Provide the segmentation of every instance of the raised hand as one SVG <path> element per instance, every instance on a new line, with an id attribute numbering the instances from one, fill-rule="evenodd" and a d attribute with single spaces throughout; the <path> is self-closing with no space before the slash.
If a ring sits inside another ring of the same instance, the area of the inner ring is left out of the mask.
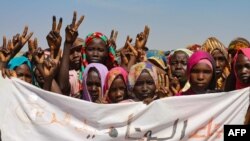
<path id="1" fill-rule="evenodd" d="M 11 56 L 10 55 L 10 51 L 8 50 L 6 40 L 7 40 L 5 35 L 4 37 L 3 35 L 3 44 L 0 48 L 0 62 L 4 63 L 8 62 Z"/>
<path id="2" fill-rule="evenodd" d="M 24 30 L 21 36 L 17 37 L 17 44 L 16 42 L 15 46 L 18 45 L 19 47 L 23 47 L 26 43 L 31 37 L 33 34 L 33 32 L 32 32 L 28 34 L 27 35 L 28 31 L 28 26 L 25 26 Z M 20 34 L 15 35 L 17 36 Z"/>
<path id="3" fill-rule="evenodd" d="M 145 47 L 146 44 L 148 39 L 150 28 L 146 25 L 144 29 L 144 32 L 142 32 L 139 34 L 137 34 L 135 45 L 135 48 L 140 49 L 144 47 Z"/>
<path id="4" fill-rule="evenodd" d="M 109 46 L 112 46 L 115 50 L 116 48 L 116 41 L 118 33 L 118 31 L 116 31 L 112 30 L 111 33 L 109 41 Z"/>
<path id="5" fill-rule="evenodd" d="M 53 53 L 57 53 L 59 51 L 61 44 L 62 38 L 60 34 L 60 30 L 62 26 L 62 21 L 63 21 L 61 17 L 57 26 L 56 22 L 56 18 L 57 17 L 53 16 L 52 29 L 49 33 L 46 38 L 49 46 L 52 53 L 52 57 L 54 57 L 55 54 L 55 56 L 58 55 Z"/>
<path id="6" fill-rule="evenodd" d="M 178 94 L 181 89 L 181 86 L 179 81 L 178 78 L 174 77 L 173 77 L 170 66 L 168 64 L 167 68 L 167 72 L 169 79 L 169 88 L 171 91 L 173 95 L 174 95 Z"/>
<path id="7" fill-rule="evenodd" d="M 43 75 L 44 79 L 49 79 L 50 77 L 51 81 L 54 77 L 56 73 L 55 74 L 57 67 L 58 64 L 54 61 L 52 59 L 48 58 L 49 59 L 45 59 L 43 64 L 41 68 L 41 66 L 38 66 L 38 68 L 42 75 Z"/>
<path id="8" fill-rule="evenodd" d="M 129 61 L 129 58 L 131 58 L 127 55 L 131 55 L 131 52 L 129 48 L 129 43 L 133 42 L 132 41 L 132 37 L 131 39 L 128 35 L 124 46 L 119 52 L 120 52 L 121 62 L 122 64 L 127 65 Z M 131 48 L 131 45 L 130 46 Z"/>
<path id="9" fill-rule="evenodd" d="M 19 35 L 21 34 L 16 34 L 13 38 L 12 43 L 13 41 L 13 47 L 14 45 L 13 50 L 11 54 L 11 57 L 14 57 L 21 49 L 27 42 L 31 37 L 33 34 L 33 32 L 32 32 L 28 34 L 28 26 L 25 26 L 24 30 L 21 36 Z"/>
<path id="10" fill-rule="evenodd" d="M 33 54 L 38 47 L 38 43 L 37 38 L 34 38 L 34 40 L 30 39 L 28 42 L 28 45 L 29 53 Z"/>
<path id="11" fill-rule="evenodd" d="M 170 89 L 174 95 L 178 94 L 181 89 L 181 86 L 179 81 L 178 78 L 174 77 L 171 81 L 170 79 Z"/>
<path id="12" fill-rule="evenodd" d="M 28 59 L 31 60 L 32 60 L 32 58 L 33 54 L 38 47 L 38 42 L 36 37 L 33 41 L 31 38 L 28 42 L 28 52 L 25 53 L 25 57 L 26 55 Z"/>
<path id="13" fill-rule="evenodd" d="M 168 75 L 164 74 L 160 72 L 158 72 L 158 83 L 159 87 L 156 91 L 156 94 L 158 98 L 160 98 L 172 96 L 172 94 L 169 90 L 169 79 Z"/>
<path id="14" fill-rule="evenodd" d="M 13 77 L 17 77 L 17 75 L 15 71 L 14 70 L 10 70 L 5 68 L 2 68 L 1 72 L 2 74 L 3 79 L 4 78 L 8 77 L 9 78 Z"/>
<path id="15" fill-rule="evenodd" d="M 79 20 L 76 22 L 77 17 L 77 13 L 78 12 L 74 11 L 72 22 L 71 24 L 67 26 L 65 30 L 66 34 L 65 35 L 65 39 L 66 43 L 70 43 L 72 44 L 76 39 L 78 35 L 78 29 L 80 25 L 84 19 L 84 16 L 81 16 Z"/>
<path id="16" fill-rule="evenodd" d="M 138 57 L 138 51 L 134 48 L 136 47 L 132 46 L 130 42 L 128 40 L 127 43 L 128 47 L 130 50 L 134 55 L 134 56 Z"/>
<path id="17" fill-rule="evenodd" d="M 18 44 L 20 35 L 18 32 L 14 37 L 13 35 L 12 41 L 14 46 L 16 46 Z"/>
<path id="18" fill-rule="evenodd" d="M 12 51 L 14 47 L 12 42 L 11 41 L 10 39 L 8 42 L 8 44 L 6 44 L 6 40 L 7 40 L 5 36 L 3 38 L 3 44 L 0 48 L 0 64 L 1 62 L 0 68 L 5 67 L 5 66 L 9 61 L 12 57 Z"/>
<path id="19" fill-rule="evenodd" d="M 38 64 L 43 64 L 44 62 L 44 52 L 41 48 L 37 48 L 39 49 L 35 50 L 32 57 L 35 63 Z"/>

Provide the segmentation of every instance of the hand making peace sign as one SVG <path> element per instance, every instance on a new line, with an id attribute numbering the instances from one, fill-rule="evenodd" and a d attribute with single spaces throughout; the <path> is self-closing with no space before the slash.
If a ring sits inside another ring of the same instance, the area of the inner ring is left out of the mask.
<path id="1" fill-rule="evenodd" d="M 6 40 L 7 40 L 5 35 L 4 37 L 3 35 L 3 44 L 0 48 L 0 62 L 5 63 L 7 63 L 11 58 L 11 51 L 13 48 L 13 43 L 9 40 L 7 45 Z"/>
<path id="2" fill-rule="evenodd" d="M 50 48 L 51 54 L 52 56 L 50 57 L 55 58 L 53 57 L 58 55 L 57 54 L 60 48 L 61 44 L 62 38 L 60 34 L 60 30 L 62 26 L 62 21 L 63 21 L 61 17 L 57 26 L 56 23 L 56 18 L 57 17 L 53 16 L 52 29 L 49 33 L 46 38 L 49 46 Z"/>
<path id="3" fill-rule="evenodd" d="M 78 29 L 80 25 L 84 19 L 84 16 L 81 16 L 79 20 L 76 22 L 77 14 L 77 13 L 78 12 L 74 11 L 72 22 L 71 24 L 66 27 L 65 32 L 66 32 L 65 37 L 65 41 L 66 43 L 70 43 L 73 44 L 73 43 L 76 39 L 78 35 Z"/>
<path id="4" fill-rule="evenodd" d="M 111 32 L 110 38 L 108 42 L 109 42 L 109 46 L 112 46 L 115 50 L 117 46 L 116 45 L 116 40 L 118 35 L 118 31 L 115 31 L 114 28 Z"/>
<path id="5" fill-rule="evenodd" d="M 146 44 L 148 39 L 150 28 L 146 25 L 144 29 L 144 32 L 142 32 L 139 34 L 137 34 L 135 45 L 135 48 L 139 49 L 145 47 Z"/>

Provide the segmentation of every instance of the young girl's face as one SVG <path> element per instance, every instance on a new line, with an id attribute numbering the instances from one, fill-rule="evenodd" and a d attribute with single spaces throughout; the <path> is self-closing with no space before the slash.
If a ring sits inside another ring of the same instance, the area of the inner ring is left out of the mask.
<path id="1" fill-rule="evenodd" d="M 141 101 L 142 101 L 147 98 L 153 98 L 155 94 L 156 88 L 156 86 L 154 80 L 147 70 L 143 70 L 139 77 L 138 78 L 135 84 L 133 91 L 136 97 Z"/>
<path id="2" fill-rule="evenodd" d="M 238 78 L 242 83 L 249 84 L 250 82 L 250 60 L 243 54 L 238 54 L 238 58 L 237 58 L 235 66 L 236 72 Z"/>
<path id="3" fill-rule="evenodd" d="M 117 103 L 122 101 L 125 100 L 126 96 L 127 98 L 127 87 L 122 76 L 120 75 L 116 77 L 112 83 L 109 89 L 109 98 L 112 102 L 113 103 Z"/>
<path id="4" fill-rule="evenodd" d="M 87 89 L 90 95 L 93 102 L 97 101 L 101 96 L 101 80 L 99 74 L 96 69 L 92 69 L 88 72 L 87 81 L 86 79 Z"/>
<path id="5" fill-rule="evenodd" d="M 192 69 L 190 73 L 190 82 L 192 89 L 193 90 L 197 92 L 201 92 L 201 93 L 206 91 L 209 86 L 209 85 L 211 82 L 213 75 L 213 71 L 208 64 L 202 63 L 197 63 Z"/>
<path id="6" fill-rule="evenodd" d="M 90 63 L 100 63 L 104 64 L 107 57 L 108 56 L 108 52 L 105 42 L 98 38 L 91 40 L 87 47 L 86 48 L 86 58 L 89 64 Z"/>
<path id="7" fill-rule="evenodd" d="M 17 79 L 18 78 L 28 83 L 32 83 L 32 75 L 30 70 L 27 64 L 23 64 L 15 68 L 15 71 L 17 75 Z"/>

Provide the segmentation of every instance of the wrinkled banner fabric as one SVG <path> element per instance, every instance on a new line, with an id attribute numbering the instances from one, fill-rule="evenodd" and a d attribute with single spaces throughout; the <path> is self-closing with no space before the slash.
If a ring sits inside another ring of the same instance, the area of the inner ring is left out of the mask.
<path id="1" fill-rule="evenodd" d="M 154 101 L 150 105 L 146 105 L 141 102 L 124 103 L 116 104 L 97 104 L 77 99 L 42 90 L 15 78 L 11 79 L 4 79 L 0 76 L 0 128 L 2 141 L 95 141 L 159 141 L 169 141 L 188 140 L 201 141 L 206 140 L 219 141 L 223 140 L 223 126 L 226 124 L 243 124 L 249 103 L 249 88 L 228 92 L 188 96 L 170 97 Z"/>

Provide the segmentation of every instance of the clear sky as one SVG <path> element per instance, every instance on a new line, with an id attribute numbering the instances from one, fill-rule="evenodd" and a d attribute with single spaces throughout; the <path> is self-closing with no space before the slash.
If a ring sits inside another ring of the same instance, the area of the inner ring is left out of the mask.
<path id="1" fill-rule="evenodd" d="M 6 35 L 8 39 L 18 32 L 22 32 L 25 25 L 29 25 L 29 30 L 34 32 L 33 37 L 37 37 L 39 41 L 39 45 L 45 48 L 47 47 L 46 36 L 52 28 L 52 15 L 63 18 L 63 26 L 61 30 L 62 36 L 64 40 L 64 28 L 71 22 L 74 10 L 78 11 L 78 15 L 85 15 L 85 18 L 79 29 L 79 37 L 84 38 L 89 32 L 99 31 L 109 36 L 112 29 L 115 29 L 119 31 L 117 43 L 118 47 L 123 46 L 127 35 L 135 38 L 136 34 L 143 31 L 145 25 L 149 25 L 151 29 L 147 46 L 151 49 L 156 49 L 167 50 L 186 47 L 186 46 L 194 43 L 201 44 L 210 36 L 215 36 L 227 46 L 231 40 L 237 37 L 243 37 L 250 40 L 250 0 L 38 0 L 2 0 L 0 6 L 1 11 L 0 18 L 0 36 Z"/>

